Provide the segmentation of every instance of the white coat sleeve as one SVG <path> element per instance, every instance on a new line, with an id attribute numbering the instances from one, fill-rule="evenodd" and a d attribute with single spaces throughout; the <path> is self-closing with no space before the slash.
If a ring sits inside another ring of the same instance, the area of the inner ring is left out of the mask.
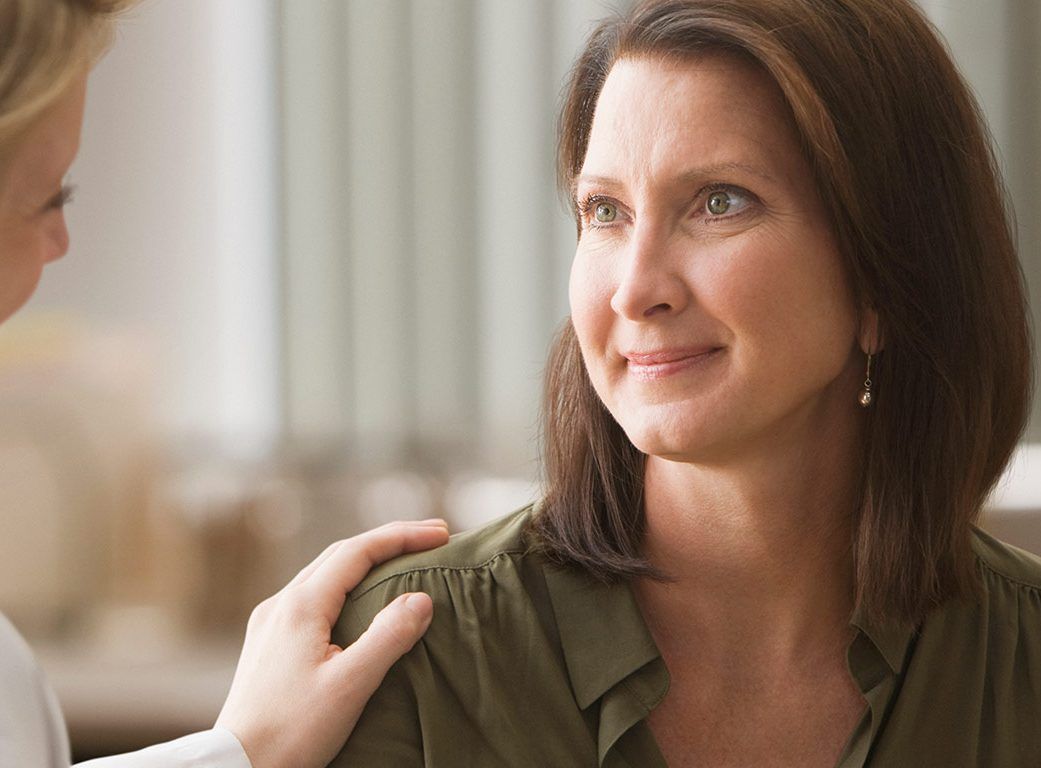
<path id="1" fill-rule="evenodd" d="M 211 730 L 189 735 L 176 740 L 123 755 L 101 758 L 76 764 L 75 768 L 251 768 L 251 764 L 237 738 L 230 732 L 222 728 L 215 728 Z"/>
<path id="2" fill-rule="evenodd" d="M 0 613 L 0 768 L 67 768 L 69 761 L 69 748 L 65 725 L 56 699 L 41 670 L 36 664 L 28 645 L 6 618 Z"/>
<path id="3" fill-rule="evenodd" d="M 69 746 L 64 722 L 54 693 L 33 658 L 29 647 L 5 617 L 0 613 L 0 768 L 69 768 Z M 76 768 L 253 768 L 237 738 L 226 729 L 215 728 L 136 752 L 77 764 Z"/>

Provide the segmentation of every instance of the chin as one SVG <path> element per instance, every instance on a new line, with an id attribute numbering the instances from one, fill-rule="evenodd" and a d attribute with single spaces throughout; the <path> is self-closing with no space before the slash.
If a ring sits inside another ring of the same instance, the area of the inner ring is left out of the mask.
<path id="1" fill-rule="evenodd" d="M 664 403 L 627 412 L 628 418 L 618 421 L 630 441 L 641 453 L 671 461 L 694 464 L 716 464 L 734 457 L 742 442 L 741 435 L 747 436 L 747 425 L 738 419 L 711 418 L 720 413 L 721 407 L 711 407 L 701 404 L 696 408 L 676 407 L 676 403 Z"/>
<path id="2" fill-rule="evenodd" d="M 704 430 L 698 430 L 689 425 L 663 424 L 643 424 L 628 426 L 623 424 L 623 429 L 629 439 L 638 450 L 645 454 L 675 461 L 691 461 L 706 449 Z"/>
<path id="3" fill-rule="evenodd" d="M 12 286 L 8 286 L 9 290 L 4 291 L 0 291 L 0 323 L 4 322 L 12 315 L 25 305 L 32 296 L 39 281 L 39 276 L 35 279 L 27 284 L 17 284 Z"/>

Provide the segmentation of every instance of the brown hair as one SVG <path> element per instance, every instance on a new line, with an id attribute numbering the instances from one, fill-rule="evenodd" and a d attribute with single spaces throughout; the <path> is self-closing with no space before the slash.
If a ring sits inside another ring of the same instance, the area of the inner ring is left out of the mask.
<path id="1" fill-rule="evenodd" d="M 134 4 L 135 0 L 0 0 L 0 168 L 32 121 L 65 92 L 76 77 L 90 68 L 106 49 L 111 39 L 114 16 Z"/>
<path id="2" fill-rule="evenodd" d="M 754 61 L 777 82 L 788 104 L 838 241 L 856 301 L 878 311 L 885 344 L 873 370 L 876 398 L 867 416 L 852 545 L 858 608 L 876 619 L 914 622 L 943 600 L 972 593 L 977 582 L 969 530 L 1016 444 L 1027 415 L 1032 384 L 1031 343 L 1023 279 L 1010 229 L 1010 215 L 980 110 L 928 20 L 907 0 L 667 0 L 646 3 L 602 23 L 591 35 L 570 76 L 559 125 L 559 184 L 568 194 L 583 162 L 597 98 L 613 62 L 624 57 L 692 57 L 704 52 L 728 52 Z M 605 580 L 656 574 L 641 553 L 643 457 L 603 406 L 589 381 L 572 325 L 565 323 L 548 361 L 543 421 L 546 499 L 533 525 L 539 545 L 556 561 L 574 563 Z"/>

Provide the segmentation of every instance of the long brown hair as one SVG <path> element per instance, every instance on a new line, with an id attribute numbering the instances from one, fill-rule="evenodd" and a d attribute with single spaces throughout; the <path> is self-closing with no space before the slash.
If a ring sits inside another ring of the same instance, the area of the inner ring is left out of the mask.
<path id="1" fill-rule="evenodd" d="M 726 52 L 757 62 L 778 84 L 787 101 L 838 241 L 855 299 L 878 312 L 885 343 L 872 374 L 877 397 L 867 416 L 852 546 L 858 608 L 875 619 L 914 622 L 942 601 L 972 592 L 977 581 L 969 530 L 1017 442 L 1028 412 L 1032 380 L 1027 304 L 1003 189 L 979 108 L 930 23 L 909 0 L 667 0 L 646 3 L 602 23 L 592 34 L 572 71 L 560 117 L 558 167 L 561 192 L 569 193 L 583 162 L 597 99 L 612 64 L 622 57 L 693 57 L 706 52 Z M 641 554 L 643 459 L 594 393 L 569 321 L 559 334 L 548 362 L 543 420 L 546 496 L 533 528 L 540 546 L 555 560 L 576 564 L 605 580 L 657 574 Z"/>

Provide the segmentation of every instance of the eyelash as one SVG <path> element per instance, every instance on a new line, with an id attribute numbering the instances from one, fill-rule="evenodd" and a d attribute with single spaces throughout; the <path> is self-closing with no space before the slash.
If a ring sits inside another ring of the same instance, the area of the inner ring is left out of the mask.
<path id="1" fill-rule="evenodd" d="M 705 187 L 698 193 L 697 198 L 702 201 L 700 209 L 703 212 L 710 196 L 717 192 L 724 192 L 744 198 L 747 202 L 746 207 L 738 212 L 711 216 L 707 218 L 712 221 L 717 221 L 726 220 L 745 214 L 749 206 L 759 201 L 754 194 L 743 188 L 732 184 L 716 183 Z"/>
<path id="2" fill-rule="evenodd" d="M 610 198 L 599 194 L 592 194 L 576 201 L 576 206 L 580 220 L 585 223 L 592 211 L 602 203 L 608 203 L 618 208 L 618 204 Z M 597 223 L 591 226 L 603 226 Z"/>
<path id="3" fill-rule="evenodd" d="M 73 201 L 76 190 L 76 185 L 64 184 L 58 194 L 47 203 L 47 210 L 62 210 Z"/>
<path id="4" fill-rule="evenodd" d="M 590 219 L 590 214 L 599 205 L 605 202 L 620 209 L 620 204 L 611 198 L 600 194 L 592 194 L 576 201 L 576 206 L 579 218 L 584 228 L 588 227 L 594 229 L 604 228 L 611 225 Z M 740 196 L 746 198 L 749 204 L 755 204 L 758 200 L 755 195 L 749 191 L 736 185 L 723 183 L 712 183 L 700 189 L 693 199 L 700 201 L 699 210 L 703 214 L 708 197 L 717 192 L 736 193 Z M 742 215 L 747 211 L 747 207 L 735 213 L 711 216 L 705 217 L 710 221 L 724 221 Z"/>

